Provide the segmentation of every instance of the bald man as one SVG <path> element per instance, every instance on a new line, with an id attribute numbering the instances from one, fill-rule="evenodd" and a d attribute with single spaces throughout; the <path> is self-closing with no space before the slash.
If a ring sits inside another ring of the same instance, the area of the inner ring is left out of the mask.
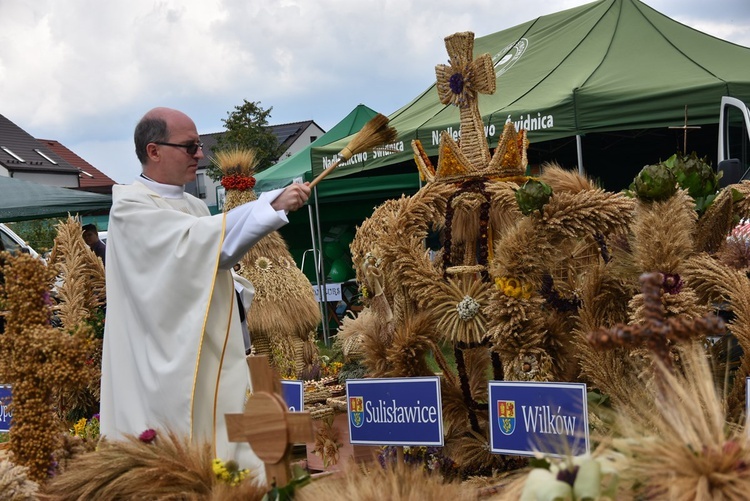
<path id="1" fill-rule="evenodd" d="M 113 186 L 113 203 L 109 219 L 106 279 L 108 302 L 103 351 L 101 391 L 101 431 L 112 440 L 127 434 L 139 435 L 147 429 L 170 430 L 189 436 L 195 442 L 208 441 L 213 444 L 215 457 L 226 461 L 232 459 L 257 474 L 258 482 L 265 482 L 263 464 L 246 444 L 228 442 L 224 414 L 243 412 L 250 382 L 231 268 L 262 237 L 288 223 L 287 212 L 299 209 L 311 194 L 308 184 L 294 184 L 284 189 L 262 194 L 258 200 L 238 207 L 227 213 L 211 216 L 204 202 L 184 192 L 184 184 L 195 180 L 198 162 L 204 155 L 195 123 L 187 115 L 174 109 L 158 108 L 148 111 L 136 126 L 134 137 L 136 153 L 143 171 L 133 184 Z"/>

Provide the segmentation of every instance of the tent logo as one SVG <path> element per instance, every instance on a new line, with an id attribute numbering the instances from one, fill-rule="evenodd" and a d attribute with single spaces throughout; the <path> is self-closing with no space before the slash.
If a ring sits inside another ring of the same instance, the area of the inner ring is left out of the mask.
<path id="1" fill-rule="evenodd" d="M 515 63 L 525 52 L 528 47 L 528 39 L 523 38 L 515 42 L 508 45 L 494 55 L 495 67 L 496 76 L 498 77 L 510 69 Z"/>

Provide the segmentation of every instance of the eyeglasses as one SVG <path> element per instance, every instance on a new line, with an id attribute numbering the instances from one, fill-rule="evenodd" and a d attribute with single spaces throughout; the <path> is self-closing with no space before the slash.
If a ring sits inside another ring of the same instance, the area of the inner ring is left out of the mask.
<path id="1" fill-rule="evenodd" d="M 204 146 L 202 142 L 186 144 L 179 144 L 166 142 L 162 142 L 154 141 L 154 144 L 170 146 L 174 147 L 185 148 L 186 152 L 190 155 L 195 155 L 199 149 L 203 150 L 203 146 Z"/>

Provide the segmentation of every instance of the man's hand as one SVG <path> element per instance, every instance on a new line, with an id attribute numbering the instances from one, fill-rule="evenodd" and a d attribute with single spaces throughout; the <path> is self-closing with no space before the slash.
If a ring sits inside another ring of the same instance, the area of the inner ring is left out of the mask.
<path id="1" fill-rule="evenodd" d="M 290 184 L 270 205 L 276 210 L 284 210 L 288 212 L 295 211 L 302 207 L 307 200 L 310 194 L 309 182 L 302 184 Z"/>

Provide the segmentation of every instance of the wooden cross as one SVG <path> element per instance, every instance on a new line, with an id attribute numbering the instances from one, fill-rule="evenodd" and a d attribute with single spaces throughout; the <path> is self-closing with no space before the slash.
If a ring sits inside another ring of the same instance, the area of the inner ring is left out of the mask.
<path id="1" fill-rule="evenodd" d="M 645 319 L 643 323 L 632 325 L 618 324 L 610 328 L 601 328 L 589 334 L 589 341 L 596 349 L 611 349 L 616 347 L 633 348 L 644 345 L 651 350 L 668 367 L 672 366 L 669 348 L 669 341 L 679 341 L 701 336 L 718 335 L 724 333 L 725 329 L 724 321 L 713 313 L 701 318 L 691 318 L 680 316 L 666 318 L 666 311 L 662 302 L 663 288 L 669 289 L 675 287 L 680 280 L 678 276 L 666 276 L 660 273 L 644 273 L 640 278 L 644 299 Z"/>
<path id="2" fill-rule="evenodd" d="M 249 397 L 243 414 L 226 414 L 228 439 L 233 442 L 248 442 L 257 456 L 265 463 L 266 477 L 269 488 L 274 485 L 281 486 L 287 485 L 291 478 L 289 466 L 292 444 L 312 442 L 314 438 L 311 418 L 309 412 L 289 412 L 286 404 L 281 395 L 279 379 L 270 366 L 266 355 L 260 356 L 248 356 L 247 361 L 250 371 L 253 389 L 253 394 Z"/>
<path id="3" fill-rule="evenodd" d="M 689 129 L 700 129 L 700 126 L 688 126 L 688 107 L 689 106 L 685 105 L 684 118 L 684 122 L 682 126 L 669 126 L 670 129 L 683 129 L 683 155 L 687 155 L 687 133 Z"/>

